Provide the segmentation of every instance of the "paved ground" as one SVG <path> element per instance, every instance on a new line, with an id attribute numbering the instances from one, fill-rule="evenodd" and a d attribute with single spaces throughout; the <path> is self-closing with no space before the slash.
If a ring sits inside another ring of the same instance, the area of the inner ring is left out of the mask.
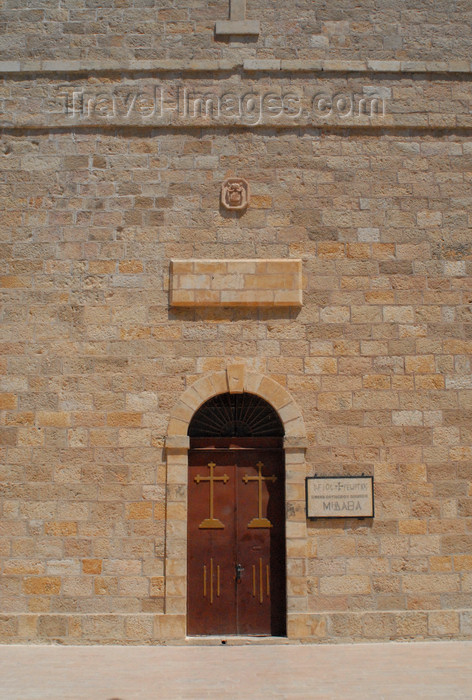
<path id="1" fill-rule="evenodd" d="M 315 699 L 338 700 L 443 699 L 472 699 L 472 642 L 435 642 L 431 643 L 407 643 L 339 645 L 296 645 L 141 647 L 106 646 L 78 647 L 37 646 L 0 646 L 0 700 L 162 700 L 184 698 L 200 700 L 208 698 L 229 700 L 243 698 L 249 700 L 277 698 L 302 700 Z"/>

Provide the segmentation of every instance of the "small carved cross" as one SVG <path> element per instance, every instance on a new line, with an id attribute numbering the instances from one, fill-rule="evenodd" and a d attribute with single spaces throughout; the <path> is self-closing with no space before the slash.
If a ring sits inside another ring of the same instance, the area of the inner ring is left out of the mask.
<path id="1" fill-rule="evenodd" d="M 229 0 L 229 20 L 217 21 L 215 27 L 215 35 L 250 35 L 257 36 L 260 31 L 260 22 L 256 20 L 246 20 L 246 0 Z"/>

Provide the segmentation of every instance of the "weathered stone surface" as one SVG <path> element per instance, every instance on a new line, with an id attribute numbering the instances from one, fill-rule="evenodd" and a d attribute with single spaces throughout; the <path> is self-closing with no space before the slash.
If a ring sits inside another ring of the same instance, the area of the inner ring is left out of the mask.
<path id="1" fill-rule="evenodd" d="M 1 114 L 2 124 L 11 127 L 50 127 L 85 128 L 91 126 L 109 127 L 113 124 L 144 129 L 154 127 L 197 128 L 211 125 L 220 129 L 236 126 L 251 130 L 262 125 L 279 129 L 298 126 L 338 127 L 343 126 L 402 127 L 437 128 L 470 127 L 472 122 L 465 99 L 468 82 L 467 75 L 456 72 L 450 75 L 432 74 L 424 66 L 419 75 L 379 71 L 341 62 L 295 64 L 288 70 L 280 60 L 245 58 L 241 64 L 191 60 L 178 64 L 129 68 L 118 63 L 101 73 L 93 68 L 86 70 L 76 66 L 76 77 L 59 69 L 22 74 L 23 80 L 15 81 L 15 73 L 9 73 L 8 100 L 4 101 Z M 416 214 L 418 227 L 425 228 L 440 225 L 440 211 L 420 209 Z M 40 170 L 42 163 L 35 153 L 23 156 L 31 169 Z M 438 97 L 438 90 L 447 104 L 447 109 Z M 223 170 L 224 176 L 234 175 Z"/>
<path id="2" fill-rule="evenodd" d="M 245 15 L 239 7 L 230 13 L 228 0 L 209 5 L 206 0 L 196 0 L 189 5 L 164 6 L 156 0 L 136 5 L 115 0 L 108 0 L 106 8 L 97 14 L 98 3 L 84 3 L 70 9 L 54 1 L 38 6 L 31 0 L 6 6 L 4 11 L 5 37 L 0 56 L 3 60 L 83 61 L 142 60 L 152 61 L 181 59 L 190 55 L 201 58 L 240 56 L 241 46 L 215 42 L 213 32 L 216 21 L 261 22 L 261 31 L 256 41 L 243 49 L 258 57 L 306 58 L 323 58 L 351 60 L 394 60 L 416 62 L 470 61 L 471 16 L 469 6 L 433 3 L 428 0 L 417 2 L 414 7 L 392 6 L 390 2 L 380 1 L 374 8 L 354 5 L 346 0 L 320 8 L 308 0 L 295 3 L 275 4 L 267 0 L 255 3 L 248 0 Z M 326 38 L 323 44 L 313 44 L 312 36 Z"/>
<path id="3" fill-rule="evenodd" d="M 302 305 L 302 273 L 301 260 L 279 259 L 212 260 L 171 260 L 171 278 L 170 305 L 176 307 L 199 307 L 218 306 L 225 307 L 242 306 L 269 307 Z"/>
<path id="4" fill-rule="evenodd" d="M 257 36 L 260 32 L 260 22 L 256 20 L 218 20 L 215 25 L 215 33 L 217 36 L 226 35 L 248 35 Z"/>
<path id="5" fill-rule="evenodd" d="M 218 393 L 246 391 L 263 397 L 279 413 L 285 428 L 288 637 L 315 641 L 472 636 L 472 434 L 471 213 L 470 17 L 463 5 L 443 8 L 423 0 L 407 11 L 387 3 L 326 5 L 233 1 L 213 4 L 197 0 L 187 7 L 110 0 L 102 10 L 26 1 L 3 8 L 2 61 L 0 168 L 2 337 L 0 345 L 0 567 L 1 641 L 117 642 L 148 643 L 182 640 L 186 632 L 186 537 L 188 424 L 200 404 Z M 374 475 L 375 519 L 306 522 L 304 478 L 313 475 Z M 220 207 L 220 183 L 239 176 L 251 184 L 249 208 L 231 212 Z M 245 29 L 257 27 L 258 35 L 238 36 L 234 23 Z M 215 24 L 231 28 L 229 36 L 214 35 Z M 236 113 L 225 113 L 225 99 L 235 99 Z"/>

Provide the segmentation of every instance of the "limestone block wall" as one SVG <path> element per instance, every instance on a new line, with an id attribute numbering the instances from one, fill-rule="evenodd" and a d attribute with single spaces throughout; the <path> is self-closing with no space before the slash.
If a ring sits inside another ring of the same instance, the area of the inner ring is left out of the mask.
<path id="1" fill-rule="evenodd" d="M 471 7 L 462 2 L 373 3 L 247 0 L 245 18 L 254 32 L 246 36 L 215 36 L 215 24 L 228 19 L 228 0 L 211 2 L 11 0 L 2 6 L 0 113 L 0 641 L 142 643 L 183 642 L 186 632 L 187 423 L 202 401 L 219 391 L 258 391 L 278 410 L 286 429 L 288 637 L 317 642 L 373 640 L 472 637 L 472 245 L 471 241 L 472 119 L 470 108 Z M 374 475 L 375 519 L 306 520 L 304 502 L 304 476 L 364 474 Z M 246 211 L 229 211 L 221 206 L 221 184 L 234 176 L 248 181 L 252 197 Z"/>
<path id="2" fill-rule="evenodd" d="M 301 502 L 293 512 L 293 565 L 289 573 L 290 637 L 311 640 L 465 637 L 471 634 L 472 567 L 471 322 L 470 212 L 471 144 L 469 136 L 450 132 L 338 133 L 330 130 L 242 131 L 236 135 L 224 129 L 170 134 L 157 130 L 108 133 L 104 130 L 51 133 L 12 132 L 2 136 L 2 262 L 1 426 L 0 625 L 2 640 L 157 642 L 185 635 L 185 549 L 178 550 L 171 567 L 165 570 L 166 537 L 185 533 L 181 486 L 185 473 L 185 447 L 175 447 L 172 474 L 167 469 L 164 447 L 171 411 L 179 396 L 201 378 L 236 363 L 269 377 L 291 394 L 303 415 L 308 438 L 304 474 L 374 474 L 377 516 L 372 520 L 305 521 L 303 509 L 303 479 L 298 466 L 290 494 Z M 302 258 L 305 284 L 302 308 L 169 308 L 169 261 L 181 258 Z M 244 216 L 223 216 L 218 207 L 220 184 L 230 169 L 250 181 L 254 199 Z"/>
<path id="3" fill-rule="evenodd" d="M 2 21 L 5 29 L 0 46 L 2 59 L 8 61 L 15 59 L 44 60 L 152 60 L 231 59 L 242 56 L 264 59 L 334 59 L 355 60 L 376 59 L 421 60 L 443 61 L 445 55 L 470 62 L 470 47 L 472 16 L 470 3 L 445 0 L 418 0 L 413 3 L 398 3 L 382 0 L 354 4 L 348 0 L 337 0 L 328 3 L 305 0 L 277 4 L 269 0 L 247 0 L 246 19 L 260 22 L 260 35 L 228 43 L 224 37 L 215 37 L 215 23 L 229 18 L 229 0 L 198 0 L 186 1 L 140 0 L 125 3 L 120 0 L 78 0 L 63 3 L 58 0 L 21 0 L 21 2 L 7 2 L 2 9 Z"/>

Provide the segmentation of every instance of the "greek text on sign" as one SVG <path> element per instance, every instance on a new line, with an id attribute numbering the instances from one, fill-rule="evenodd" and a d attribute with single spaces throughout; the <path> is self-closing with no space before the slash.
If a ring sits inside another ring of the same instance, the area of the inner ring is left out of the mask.
<path id="1" fill-rule="evenodd" d="M 373 517 L 374 513 L 373 484 L 373 476 L 363 476 L 359 477 L 307 477 L 306 482 L 306 502 L 308 518 L 345 517 Z"/>

